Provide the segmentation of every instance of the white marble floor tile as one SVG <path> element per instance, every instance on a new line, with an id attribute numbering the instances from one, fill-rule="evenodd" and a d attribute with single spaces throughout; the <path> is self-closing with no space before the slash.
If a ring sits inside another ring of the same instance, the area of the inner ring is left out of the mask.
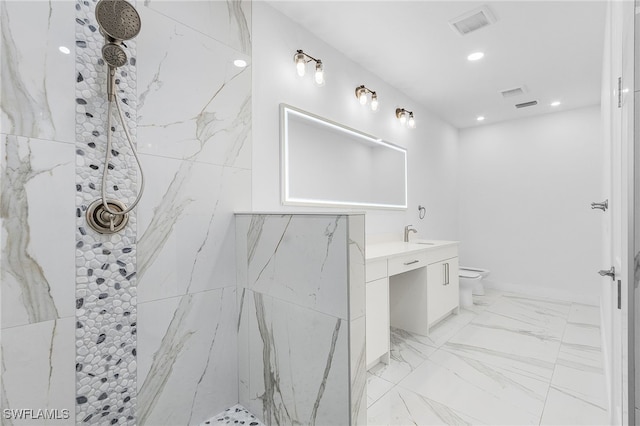
<path id="1" fill-rule="evenodd" d="M 429 330 L 428 343 L 436 348 L 441 346 L 455 335 L 477 317 L 476 313 L 466 310 L 460 310 L 459 314 L 454 314 L 444 319 Z"/>
<path id="2" fill-rule="evenodd" d="M 542 418 L 540 422 L 541 425 L 604 425 L 608 424 L 607 412 L 600 407 L 586 402 L 552 386 L 549 391 Z"/>
<path id="3" fill-rule="evenodd" d="M 367 407 L 369 407 L 379 399 L 387 392 L 394 387 L 393 383 L 383 379 L 371 373 L 367 373 Z"/>
<path id="4" fill-rule="evenodd" d="M 417 369 L 400 382 L 398 386 L 408 389 L 431 400 L 436 401 L 457 411 L 465 413 L 487 424 L 535 424 L 539 421 L 548 389 L 548 381 L 516 373 L 512 369 L 483 363 L 471 358 L 439 350 Z"/>
<path id="5" fill-rule="evenodd" d="M 599 324 L 599 307 L 488 290 L 486 296 L 474 296 L 475 304 L 471 309 L 461 309 L 461 315 L 450 317 L 432 329 L 429 337 L 417 336 L 395 328 L 392 337 L 392 351 L 394 355 L 389 366 L 379 365 L 370 370 L 368 396 L 368 425 L 485 424 L 553 424 L 558 425 L 607 424 L 606 406 Z"/>
<path id="6" fill-rule="evenodd" d="M 585 324 L 567 323 L 562 340 L 563 343 L 586 346 L 594 348 L 601 348 L 601 339 L 599 326 Z"/>
<path id="7" fill-rule="evenodd" d="M 383 379 L 396 384 L 426 360 L 429 355 L 436 351 L 436 349 L 429 338 L 412 333 L 396 328 L 391 328 L 391 359 L 389 365 L 379 364 L 371 370 L 372 373 Z"/>
<path id="8" fill-rule="evenodd" d="M 606 395 L 606 384 L 604 374 L 605 373 L 591 370 L 574 368 L 563 365 L 556 365 L 551 384 L 553 388 L 583 402 L 584 403 L 599 407 L 605 411 L 607 406 Z"/>
<path id="9" fill-rule="evenodd" d="M 603 372 L 603 356 L 600 348 L 576 344 L 562 342 L 556 364 L 563 365 L 571 368 L 580 369 L 601 373 Z"/>
<path id="10" fill-rule="evenodd" d="M 560 339 L 562 335 L 571 304 L 563 302 L 551 302 L 547 300 L 526 298 L 512 295 L 505 295 L 485 310 L 496 315 L 494 316 L 480 316 L 473 322 L 483 322 L 482 319 L 493 319 L 494 321 L 501 322 L 502 318 L 508 319 L 510 324 L 517 320 L 517 329 L 535 331 L 544 329 L 548 335 Z"/>
<path id="11" fill-rule="evenodd" d="M 551 378 L 560 345 L 560 340 L 544 328 L 536 328 L 527 323 L 491 313 L 487 311 L 449 340 L 443 347 L 452 352 L 461 354 L 489 364 L 500 366 L 508 365 L 516 371 L 546 380 Z"/>
<path id="12" fill-rule="evenodd" d="M 589 324 L 597 326 L 601 325 L 600 324 L 600 308 L 597 306 L 588 305 L 576 303 L 573 303 L 571 307 L 569 315 L 567 320 L 572 323 L 576 323 Z"/>
<path id="13" fill-rule="evenodd" d="M 456 425 L 483 424 L 479 420 L 470 417 L 447 406 L 398 386 L 396 386 L 376 402 L 367 411 L 367 426 L 388 425 L 396 425 L 400 426 L 413 425 Z"/>

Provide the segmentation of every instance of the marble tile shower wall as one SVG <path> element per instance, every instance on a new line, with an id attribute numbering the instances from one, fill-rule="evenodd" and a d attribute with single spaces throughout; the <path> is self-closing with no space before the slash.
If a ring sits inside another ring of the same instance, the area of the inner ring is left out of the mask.
<path id="1" fill-rule="evenodd" d="M 106 70 L 100 59 L 101 38 L 93 14 L 96 0 L 71 2 L 0 1 L 2 33 L 2 188 L 0 210 L 2 221 L 2 408 L 52 409 L 59 420 L 38 420 L 37 424 L 196 424 L 237 402 L 237 329 L 233 210 L 251 208 L 251 70 L 232 67 L 233 58 L 250 59 L 250 2 L 147 1 L 135 3 L 142 20 L 142 33 L 126 46 L 131 60 L 119 70 L 119 89 L 147 178 L 145 194 L 125 232 L 103 237 L 86 227 L 82 209 L 98 195 L 104 147 Z M 117 124 L 114 134 L 115 149 L 108 191 L 129 203 L 135 194 L 135 167 Z M 34 424 L 33 420 L 1 418 L 2 424 Z M 72 55 L 59 53 L 58 46 L 70 47 Z"/>
<path id="2" fill-rule="evenodd" d="M 236 215 L 239 309 L 239 368 L 240 404 L 267 424 L 366 424 L 366 389 L 364 308 L 364 215 Z"/>

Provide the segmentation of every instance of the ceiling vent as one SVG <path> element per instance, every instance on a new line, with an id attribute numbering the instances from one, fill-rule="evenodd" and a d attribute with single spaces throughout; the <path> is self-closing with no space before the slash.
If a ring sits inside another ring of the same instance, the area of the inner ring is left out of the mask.
<path id="1" fill-rule="evenodd" d="M 511 88 L 507 89 L 504 89 L 499 91 L 503 98 L 508 98 L 518 96 L 523 94 L 527 91 L 525 86 L 520 86 L 518 87 Z"/>
<path id="2" fill-rule="evenodd" d="M 516 104 L 515 107 L 519 109 L 522 108 L 534 106 L 538 104 L 538 102 L 536 101 L 530 101 L 524 103 Z"/>
<path id="3" fill-rule="evenodd" d="M 488 7 L 485 5 L 457 17 L 449 21 L 449 24 L 455 31 L 461 35 L 466 35 L 481 28 L 488 26 L 496 22 L 495 18 Z"/>

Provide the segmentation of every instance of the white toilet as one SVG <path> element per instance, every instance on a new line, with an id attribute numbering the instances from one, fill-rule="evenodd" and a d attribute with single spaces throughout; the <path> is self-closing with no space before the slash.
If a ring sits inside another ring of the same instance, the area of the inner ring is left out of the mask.
<path id="1" fill-rule="evenodd" d="M 484 288 L 482 280 L 488 276 L 490 272 L 489 270 L 469 267 L 459 267 L 459 289 L 460 305 L 463 307 L 469 307 L 473 305 L 473 300 L 472 295 L 484 295 Z"/>

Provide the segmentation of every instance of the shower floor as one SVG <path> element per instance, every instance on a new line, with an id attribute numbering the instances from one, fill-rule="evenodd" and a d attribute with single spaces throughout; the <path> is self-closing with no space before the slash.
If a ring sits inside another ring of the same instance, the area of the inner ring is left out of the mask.
<path id="1" fill-rule="evenodd" d="M 266 426 L 246 409 L 242 405 L 238 404 L 199 424 L 200 426 L 213 425 L 228 424 L 252 426 Z"/>

